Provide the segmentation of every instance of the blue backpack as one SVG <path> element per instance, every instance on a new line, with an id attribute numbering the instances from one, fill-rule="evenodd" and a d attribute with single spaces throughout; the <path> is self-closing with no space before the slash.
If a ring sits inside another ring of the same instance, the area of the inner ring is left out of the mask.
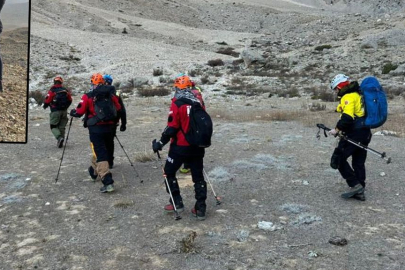
<path id="1" fill-rule="evenodd" d="M 366 77 L 362 82 L 360 86 L 361 95 L 363 96 L 363 103 L 365 107 L 365 118 L 363 126 L 371 128 L 377 128 L 383 125 L 387 119 L 388 111 L 388 105 L 386 95 L 383 89 L 378 81 L 375 77 Z"/>

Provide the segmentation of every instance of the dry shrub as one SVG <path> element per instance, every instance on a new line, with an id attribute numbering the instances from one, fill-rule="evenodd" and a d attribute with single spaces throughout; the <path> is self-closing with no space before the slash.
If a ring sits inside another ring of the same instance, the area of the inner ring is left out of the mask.
<path id="1" fill-rule="evenodd" d="M 398 66 L 398 65 L 390 63 L 385 64 L 382 68 L 382 74 L 387 74 L 391 71 L 396 69 Z"/>
<path id="2" fill-rule="evenodd" d="M 217 52 L 218 53 L 228 55 L 235 57 L 239 57 L 239 53 L 234 51 L 234 48 L 230 47 L 226 47 L 226 48 L 221 47 Z"/>
<path id="3" fill-rule="evenodd" d="M 149 88 L 141 88 L 137 90 L 139 96 L 142 97 L 162 96 L 167 96 L 172 91 L 167 88 L 162 86 L 163 87 Z"/>
<path id="4" fill-rule="evenodd" d="M 45 96 L 41 91 L 37 90 L 33 91 L 30 91 L 29 94 L 29 98 L 33 98 L 36 102 L 38 105 L 42 105 L 43 104 L 45 100 Z"/>
<path id="5" fill-rule="evenodd" d="M 204 76 L 202 77 L 201 78 L 201 84 L 205 84 L 209 83 L 209 77 L 208 76 Z"/>
<path id="6" fill-rule="evenodd" d="M 214 60 L 209 60 L 207 63 L 208 65 L 212 67 L 219 66 L 223 66 L 224 64 L 223 60 L 221 59 L 212 59 Z"/>
<path id="7" fill-rule="evenodd" d="M 138 162 L 145 163 L 150 161 L 154 161 L 155 159 L 155 155 L 151 150 L 150 152 L 144 151 L 145 152 L 136 153 L 135 156 L 135 161 Z"/>

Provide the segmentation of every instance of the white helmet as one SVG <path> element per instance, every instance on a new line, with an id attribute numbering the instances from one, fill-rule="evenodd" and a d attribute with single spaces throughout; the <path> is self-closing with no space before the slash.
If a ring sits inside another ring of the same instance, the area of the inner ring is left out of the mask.
<path id="1" fill-rule="evenodd" d="M 343 74 L 339 74 L 337 75 L 331 80 L 330 85 L 331 90 L 334 90 L 340 83 L 344 82 L 349 81 L 350 78 L 347 76 Z"/>

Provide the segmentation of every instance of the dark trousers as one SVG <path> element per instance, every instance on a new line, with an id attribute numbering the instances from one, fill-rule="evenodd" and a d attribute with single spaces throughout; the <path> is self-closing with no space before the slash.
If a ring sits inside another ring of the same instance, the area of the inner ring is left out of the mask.
<path id="1" fill-rule="evenodd" d="M 189 164 L 191 172 L 192 179 L 194 183 L 195 197 L 196 201 L 195 208 L 205 212 L 206 208 L 207 188 L 203 173 L 203 156 L 191 156 L 181 155 L 173 151 L 169 150 L 168 158 L 167 158 L 164 169 L 169 185 L 171 191 L 176 205 L 183 201 L 180 194 L 180 189 L 176 177 L 176 173 L 179 169 L 183 163 Z M 167 186 L 166 187 L 167 192 L 169 192 Z"/>
<path id="2" fill-rule="evenodd" d="M 337 147 L 340 153 L 339 164 L 338 169 L 340 173 L 350 187 L 352 187 L 360 183 L 364 188 L 366 184 L 365 182 L 366 178 L 365 163 L 367 156 L 367 151 L 356 146 L 349 142 L 345 140 L 341 139 Z M 356 142 L 360 142 L 362 144 L 366 146 L 370 143 L 371 139 L 371 133 L 370 129 L 358 129 L 346 135 L 347 137 Z M 352 159 L 352 166 L 350 166 L 347 160 L 351 155 Z"/>
<path id="3" fill-rule="evenodd" d="M 114 155 L 115 147 L 114 140 L 116 135 L 117 129 L 118 126 L 116 124 L 114 128 L 112 131 L 112 140 L 111 142 L 108 146 L 108 154 L 109 156 L 108 161 L 110 165 L 112 165 L 114 160 Z"/>
<path id="4" fill-rule="evenodd" d="M 114 139 L 113 132 L 109 132 L 99 133 L 90 132 L 89 134 L 91 143 L 92 143 L 94 151 L 96 155 L 96 164 L 97 162 L 96 170 L 98 174 L 101 178 L 104 185 L 108 185 L 113 183 L 112 175 L 108 169 L 109 152 Z"/>

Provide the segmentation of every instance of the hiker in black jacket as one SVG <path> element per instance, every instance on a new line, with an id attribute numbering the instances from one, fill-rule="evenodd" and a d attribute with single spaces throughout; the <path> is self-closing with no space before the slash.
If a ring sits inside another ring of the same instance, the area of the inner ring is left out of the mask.
<path id="1" fill-rule="evenodd" d="M 127 119 L 126 115 L 126 111 L 121 95 L 120 91 L 117 91 L 114 86 L 112 86 L 113 80 L 112 76 L 108 74 L 102 76 L 105 81 L 105 85 L 111 86 L 111 88 L 113 92 L 112 94 L 116 96 L 118 99 L 118 101 L 121 106 L 121 110 L 117 113 L 117 117 L 114 131 L 113 132 L 113 139 L 108 150 L 109 154 L 109 168 L 112 169 L 114 164 L 114 149 L 115 151 L 114 143 L 114 139 L 116 135 L 116 131 L 120 121 L 121 121 L 120 130 L 123 133 L 126 129 Z"/>

